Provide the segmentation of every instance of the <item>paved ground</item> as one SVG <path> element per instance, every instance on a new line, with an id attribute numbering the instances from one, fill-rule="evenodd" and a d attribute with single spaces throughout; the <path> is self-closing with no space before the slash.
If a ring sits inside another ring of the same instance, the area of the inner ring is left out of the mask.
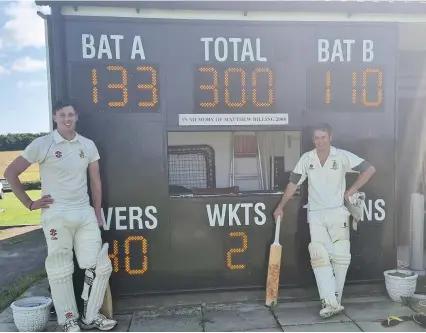
<path id="1" fill-rule="evenodd" d="M 233 293 L 227 293 L 227 297 L 218 296 L 214 294 L 208 300 L 205 296 L 190 295 L 185 302 L 183 296 L 179 296 L 181 301 L 173 299 L 162 305 L 150 301 L 134 298 L 116 306 L 118 325 L 114 331 L 145 332 L 184 331 L 188 332 L 235 331 L 278 332 L 282 331 L 295 332 L 309 331 L 324 332 L 396 331 L 415 332 L 422 332 L 426 331 L 414 322 L 404 322 L 392 328 L 385 328 L 379 323 L 390 315 L 409 315 L 426 308 L 420 306 L 417 301 L 413 302 L 411 308 L 391 301 L 387 296 L 375 296 L 351 297 L 344 302 L 346 308 L 344 313 L 324 321 L 318 317 L 318 302 L 307 301 L 303 302 L 280 302 L 278 306 L 272 310 L 266 308 L 260 300 L 256 300 L 261 293 L 255 293 L 252 301 L 250 291 L 244 301 L 243 293 L 239 292 L 234 295 L 241 301 L 229 302 L 220 302 L 220 300 L 231 299 Z M 0 331 L 17 331 L 13 321 L 11 309 L 7 308 L 0 316 Z M 46 279 L 29 289 L 24 295 L 48 295 Z M 47 331 L 61 331 L 56 323 L 55 318 L 51 318 L 47 327 Z M 205 301 L 197 305 L 196 299 Z M 157 300 L 166 299 L 160 296 Z M 137 303 L 141 309 L 137 310 Z"/>
<path id="2" fill-rule="evenodd" d="M 0 289 L 3 290 L 9 287 L 18 281 L 23 276 L 42 270 L 44 267 L 44 261 L 47 254 L 46 242 L 42 230 L 37 226 L 33 226 L 22 229 L 20 228 L 2 229 L 0 233 Z M 12 235 L 14 237 L 7 237 Z"/>

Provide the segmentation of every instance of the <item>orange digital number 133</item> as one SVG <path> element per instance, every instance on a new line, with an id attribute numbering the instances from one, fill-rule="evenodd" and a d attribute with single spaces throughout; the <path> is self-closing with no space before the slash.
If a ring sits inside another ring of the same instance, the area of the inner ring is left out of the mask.
<path id="1" fill-rule="evenodd" d="M 136 71 L 147 72 L 151 73 L 151 83 L 138 84 L 136 88 L 143 90 L 151 90 L 151 100 L 138 102 L 138 107 L 155 107 L 158 103 L 157 73 L 157 71 L 151 66 L 138 66 Z M 128 102 L 128 74 L 126 69 L 122 66 L 107 66 L 107 71 L 121 71 L 121 83 L 111 83 L 106 86 L 110 89 L 120 89 L 122 93 L 122 97 L 120 101 L 109 101 L 108 104 L 111 107 L 121 107 L 125 106 Z M 91 76 L 92 74 L 92 95 L 93 103 L 97 104 L 99 101 L 98 74 L 96 69 L 92 69 Z"/>

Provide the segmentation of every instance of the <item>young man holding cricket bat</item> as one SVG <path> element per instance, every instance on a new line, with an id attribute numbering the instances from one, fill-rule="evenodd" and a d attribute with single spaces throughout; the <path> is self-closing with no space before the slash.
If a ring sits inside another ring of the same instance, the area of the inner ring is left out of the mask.
<path id="1" fill-rule="evenodd" d="M 65 332 L 80 332 L 80 325 L 85 329 L 96 328 L 102 330 L 110 330 L 118 323 L 114 320 L 106 318 L 100 311 L 112 270 L 111 262 L 108 256 L 108 243 L 102 244 L 100 228 L 103 224 L 101 209 L 101 184 L 98 161 L 100 157 L 94 142 L 76 133 L 75 128 L 78 116 L 73 105 L 66 102 L 58 102 L 53 109 L 53 118 L 57 125 L 56 130 L 31 142 L 22 153 L 9 165 L 4 174 L 16 196 L 29 210 L 41 209 L 41 223 L 46 240 L 48 253 L 45 263 L 46 270 L 57 315 L 58 322 Z M 43 197 L 34 201 L 27 195 L 18 176 L 34 163 L 39 163 Z M 73 252 L 74 249 L 80 268 L 85 269 L 84 289 L 81 296 L 84 300 L 84 309 L 79 326 L 78 320 L 79 316 L 74 292 L 72 276 L 74 271 Z M 90 204 L 87 189 L 87 170 L 89 174 L 94 208 Z"/>
<path id="2" fill-rule="evenodd" d="M 328 318 L 344 310 L 341 301 L 348 268 L 351 260 L 350 245 L 349 211 L 345 206 L 345 200 L 355 194 L 359 188 L 366 184 L 375 172 L 375 168 L 365 160 L 348 151 L 331 146 L 332 136 L 332 130 L 330 124 L 321 124 L 313 127 L 313 141 L 316 148 L 302 155 L 290 177 L 290 181 L 281 200 L 274 213 L 275 221 L 279 216 L 283 217 L 283 210 L 287 202 L 294 194 L 298 186 L 308 179 L 308 219 L 311 241 L 308 248 L 322 306 L 320 313 L 321 318 Z M 345 174 L 350 171 L 355 171 L 361 173 L 353 184 L 346 192 L 346 183 Z"/>

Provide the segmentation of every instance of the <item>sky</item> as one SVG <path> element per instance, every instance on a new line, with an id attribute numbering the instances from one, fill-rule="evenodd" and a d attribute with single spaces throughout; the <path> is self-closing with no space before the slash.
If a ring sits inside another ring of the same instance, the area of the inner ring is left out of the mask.
<path id="1" fill-rule="evenodd" d="M 29 132 L 31 133 L 46 132 L 50 131 L 47 73 L 44 20 L 36 14 L 38 9 L 47 14 L 50 8 L 36 6 L 34 0 L 24 0 L 4 1 L 0 0 L 0 134 Z"/>

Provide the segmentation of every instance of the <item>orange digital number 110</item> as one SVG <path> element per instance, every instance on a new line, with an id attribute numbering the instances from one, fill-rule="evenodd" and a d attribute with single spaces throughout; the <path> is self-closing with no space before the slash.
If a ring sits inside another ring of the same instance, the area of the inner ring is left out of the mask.
<path id="1" fill-rule="evenodd" d="M 136 88 L 146 90 L 151 90 L 151 100 L 147 101 L 142 101 L 138 102 L 138 106 L 146 108 L 156 106 L 158 102 L 157 74 L 157 71 L 151 66 L 139 66 L 135 69 L 138 71 L 149 72 L 151 73 L 151 82 L 143 84 L 138 84 Z M 111 107 L 121 107 L 125 106 L 128 102 L 128 74 L 126 69 L 122 66 L 114 66 L 107 66 L 107 71 L 121 71 L 121 83 L 111 83 L 106 86 L 110 89 L 120 89 L 122 93 L 122 97 L 120 101 L 109 101 L 108 104 Z M 98 79 L 98 74 L 96 69 L 92 69 L 91 76 L 92 74 L 92 93 L 93 103 L 97 104 L 99 102 Z"/>
<path id="2" fill-rule="evenodd" d="M 362 76 L 362 104 L 367 107 L 377 107 L 381 105 L 383 98 L 383 74 L 379 69 L 375 68 L 368 68 L 363 71 Z M 367 79 L 369 75 L 376 75 L 377 85 L 377 98 L 374 100 L 369 100 L 367 94 Z M 332 101 L 331 86 L 332 78 L 331 71 L 327 71 L 325 78 L 326 87 L 325 92 L 325 103 L 330 105 Z M 351 96 L 352 104 L 357 104 L 357 88 L 356 88 L 358 77 L 357 72 L 352 72 L 352 89 Z"/>

